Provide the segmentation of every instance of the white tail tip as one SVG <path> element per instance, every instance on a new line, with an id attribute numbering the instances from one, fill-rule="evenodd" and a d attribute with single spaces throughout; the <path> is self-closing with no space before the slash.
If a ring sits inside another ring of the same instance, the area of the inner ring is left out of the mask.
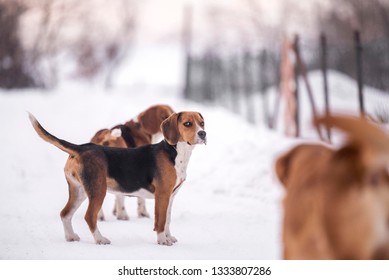
<path id="1" fill-rule="evenodd" d="M 121 137 L 122 133 L 121 129 L 117 128 L 113 129 L 111 132 L 111 136 L 115 137 L 116 138 Z"/>

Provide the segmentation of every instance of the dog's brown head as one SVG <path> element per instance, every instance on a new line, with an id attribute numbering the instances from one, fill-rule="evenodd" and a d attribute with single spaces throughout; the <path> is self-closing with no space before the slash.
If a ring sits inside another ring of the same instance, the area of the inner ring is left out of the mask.
<path id="1" fill-rule="evenodd" d="M 138 116 L 138 120 L 141 126 L 147 134 L 152 135 L 159 133 L 161 131 L 160 128 L 162 122 L 166 119 L 173 113 L 174 113 L 173 109 L 170 106 L 166 105 L 155 105 L 140 113 Z"/>
<path id="2" fill-rule="evenodd" d="M 315 125 L 333 126 L 345 132 L 348 138 L 344 145 L 335 150 L 321 145 L 307 144 L 300 145 L 294 148 L 277 160 L 275 167 L 278 178 L 286 188 L 286 195 L 284 201 L 284 227 L 283 237 L 285 246 L 284 257 L 295 259 L 366 259 L 389 258 L 389 178 L 387 168 L 389 160 L 389 137 L 383 130 L 376 125 L 364 119 L 344 116 L 327 116 L 314 121 Z"/>
<path id="3" fill-rule="evenodd" d="M 162 123 L 161 128 L 163 135 L 167 142 L 171 145 L 175 145 L 179 142 L 185 142 L 191 145 L 200 144 L 206 144 L 206 133 L 204 130 L 204 121 L 203 117 L 200 113 L 196 112 L 182 112 L 178 113 L 174 113 L 167 119 Z"/>

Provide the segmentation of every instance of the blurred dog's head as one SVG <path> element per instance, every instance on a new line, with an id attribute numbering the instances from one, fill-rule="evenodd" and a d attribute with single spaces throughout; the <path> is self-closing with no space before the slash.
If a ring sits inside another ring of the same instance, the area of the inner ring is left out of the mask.
<path id="1" fill-rule="evenodd" d="M 174 113 L 173 109 L 170 106 L 166 105 L 154 105 L 139 114 L 137 118 L 141 126 L 145 131 L 147 134 L 152 135 L 161 132 L 160 127 L 163 121 L 167 119 L 170 115 Z"/>
<path id="2" fill-rule="evenodd" d="M 283 236 L 285 245 L 284 258 L 297 259 L 366 259 L 389 258 L 389 178 L 387 170 L 387 164 L 389 160 L 389 138 L 385 132 L 376 125 L 364 119 L 342 116 L 333 117 L 327 116 L 314 121 L 315 125 L 333 126 L 345 132 L 348 138 L 345 144 L 338 149 L 334 150 L 321 145 L 299 145 L 277 159 L 275 169 L 277 176 L 286 189 L 286 195 L 284 201 L 284 223 Z"/>

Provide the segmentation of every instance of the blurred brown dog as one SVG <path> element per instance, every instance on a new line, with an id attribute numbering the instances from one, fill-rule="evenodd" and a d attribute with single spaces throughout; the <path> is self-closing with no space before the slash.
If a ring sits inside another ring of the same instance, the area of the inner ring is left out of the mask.
<path id="1" fill-rule="evenodd" d="M 276 173 L 286 190 L 286 195 L 283 202 L 284 210 L 283 231 L 284 259 L 389 259 L 389 178 L 387 168 L 387 164 L 389 160 L 389 136 L 377 126 L 363 119 L 343 116 L 333 117 L 326 116 L 315 121 L 315 125 L 333 126 L 344 131 L 349 137 L 347 142 L 340 148 L 334 150 L 324 146 L 312 144 L 302 144 L 292 149 L 277 160 L 275 165 Z"/>
<path id="2" fill-rule="evenodd" d="M 91 140 L 91 143 L 112 147 L 123 148 L 133 148 L 148 144 L 155 144 L 163 138 L 161 127 L 162 122 L 175 112 L 173 110 L 169 105 L 155 105 L 138 114 L 136 118 L 132 119 L 124 124 L 118 125 L 110 129 L 101 129 L 95 134 Z M 126 211 L 124 201 L 124 196 L 120 194 L 116 194 L 115 204 L 113 213 L 114 213 L 118 220 L 129 220 L 129 216 Z M 137 206 L 138 217 L 150 217 L 149 213 L 147 212 L 145 200 L 144 198 L 138 197 L 138 208 Z M 102 209 L 99 213 L 99 220 L 105 220 L 105 219 Z"/>

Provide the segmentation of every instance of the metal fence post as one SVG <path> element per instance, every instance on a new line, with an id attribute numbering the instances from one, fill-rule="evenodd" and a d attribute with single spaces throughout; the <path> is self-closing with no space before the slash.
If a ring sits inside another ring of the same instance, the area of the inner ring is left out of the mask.
<path id="1" fill-rule="evenodd" d="M 356 55 L 356 62 L 357 78 L 358 92 L 358 96 L 360 112 L 361 116 L 365 115 L 364 99 L 363 94 L 363 74 L 362 69 L 363 71 L 362 64 L 362 52 L 363 50 L 361 42 L 360 32 L 357 29 L 354 33 L 354 39 Z"/>
<path id="2" fill-rule="evenodd" d="M 300 66 L 296 55 L 295 64 L 295 71 L 294 69 L 295 76 L 295 93 L 294 91 L 296 107 L 295 113 L 296 137 L 300 137 L 300 125 L 299 118 L 300 120 L 299 114 L 300 110 L 299 99 L 299 80 Z M 293 46 L 296 54 L 298 53 L 299 53 L 299 35 L 295 35 L 294 41 L 294 45 Z"/>
<path id="3" fill-rule="evenodd" d="M 327 42 L 326 37 L 324 33 L 322 33 L 320 37 L 321 53 L 321 66 L 323 78 L 324 102 L 325 100 L 325 111 L 326 115 L 330 115 L 329 98 L 328 82 L 327 71 Z M 326 127 L 327 138 L 329 142 L 330 144 L 331 142 L 331 131 L 329 126 Z"/>

